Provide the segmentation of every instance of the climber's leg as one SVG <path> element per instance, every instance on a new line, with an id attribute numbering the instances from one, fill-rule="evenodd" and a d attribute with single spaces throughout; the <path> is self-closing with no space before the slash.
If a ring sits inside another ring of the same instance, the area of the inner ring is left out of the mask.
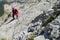
<path id="1" fill-rule="evenodd" d="M 18 15 L 16 15 L 16 19 L 18 19 Z"/>
<path id="2" fill-rule="evenodd" d="M 13 21 L 15 18 L 14 17 L 14 13 L 13 16 Z"/>

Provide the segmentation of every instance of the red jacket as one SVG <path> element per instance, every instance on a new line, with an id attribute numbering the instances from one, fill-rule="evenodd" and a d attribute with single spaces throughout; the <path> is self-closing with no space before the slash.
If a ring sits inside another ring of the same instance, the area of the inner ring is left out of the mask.
<path id="1" fill-rule="evenodd" d="M 11 15 L 18 15 L 18 10 L 13 8 L 12 7 L 12 12 L 13 14 Z"/>

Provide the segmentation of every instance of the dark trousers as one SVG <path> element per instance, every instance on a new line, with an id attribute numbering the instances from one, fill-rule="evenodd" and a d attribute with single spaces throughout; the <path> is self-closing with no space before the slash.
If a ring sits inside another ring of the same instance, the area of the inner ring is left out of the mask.
<path id="1" fill-rule="evenodd" d="M 15 15 L 13 13 L 13 19 L 15 19 L 14 15 L 15 16 L 16 16 L 16 19 L 18 19 L 18 15 Z"/>

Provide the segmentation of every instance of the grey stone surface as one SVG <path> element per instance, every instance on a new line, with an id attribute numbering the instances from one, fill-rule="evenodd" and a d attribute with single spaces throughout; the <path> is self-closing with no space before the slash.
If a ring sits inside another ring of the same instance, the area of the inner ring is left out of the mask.
<path id="1" fill-rule="evenodd" d="M 41 0 L 41 3 L 40 0 L 27 0 L 29 1 L 25 0 L 21 0 L 19 1 L 28 2 L 24 4 L 17 3 L 17 1 L 16 3 L 14 2 L 7 6 L 9 6 L 10 7 L 4 8 L 9 10 L 8 13 L 11 12 L 11 6 L 15 6 L 19 11 L 18 21 L 17 19 L 16 19 L 8 24 L 6 24 L 7 22 L 10 21 L 11 17 L 10 19 L 7 20 L 9 21 L 6 21 L 0 28 L 0 39 L 3 38 L 7 38 L 7 40 L 25 40 L 31 37 L 32 34 L 37 36 L 37 37 L 33 39 L 35 40 L 46 40 L 47 37 L 48 40 L 50 40 L 48 39 L 53 40 L 53 38 L 59 38 L 56 40 L 60 40 L 59 39 L 60 32 L 59 34 L 60 28 L 59 30 L 60 26 L 60 20 L 59 22 L 60 18 L 60 15 L 54 20 L 53 21 L 49 23 L 45 26 L 41 28 L 41 25 L 44 23 L 45 19 L 52 15 L 52 14 L 54 11 L 52 8 L 55 4 L 57 1 L 58 0 Z M 10 1 L 14 1 L 16 0 L 8 0 L 10 3 Z M 38 1 L 39 1 L 39 2 L 38 3 Z M 19 5 L 19 6 L 18 7 L 18 5 Z M 8 10 L 6 10 L 6 11 L 7 11 Z"/>

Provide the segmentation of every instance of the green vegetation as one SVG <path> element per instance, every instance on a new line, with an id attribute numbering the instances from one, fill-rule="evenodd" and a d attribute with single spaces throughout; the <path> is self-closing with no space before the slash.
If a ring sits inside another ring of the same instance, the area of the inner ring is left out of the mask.
<path id="1" fill-rule="evenodd" d="M 8 40 L 6 38 L 2 38 L 1 40 Z"/>
<path id="2" fill-rule="evenodd" d="M 0 1 L 0 15 L 1 17 L 4 13 L 4 9 L 3 2 Z"/>
<path id="3" fill-rule="evenodd" d="M 29 40 L 34 40 L 34 38 L 38 35 L 36 35 L 32 33 L 30 36 L 31 37 L 27 39 Z"/>
<path id="4" fill-rule="evenodd" d="M 0 18 L 4 13 L 4 4 L 8 4 L 7 3 L 6 1 L 0 1 Z"/>
<path id="5" fill-rule="evenodd" d="M 52 15 L 45 19 L 44 24 L 43 22 L 42 27 L 47 25 L 49 23 L 55 19 L 56 19 L 57 16 L 60 15 L 60 12 L 56 10 L 58 9 L 54 7 L 53 10 L 54 8 L 54 13 L 52 13 Z"/>
<path id="6" fill-rule="evenodd" d="M 45 21 L 42 26 L 45 26 L 57 17 L 57 15 L 53 15 L 53 14 L 46 19 L 45 20 Z"/>

